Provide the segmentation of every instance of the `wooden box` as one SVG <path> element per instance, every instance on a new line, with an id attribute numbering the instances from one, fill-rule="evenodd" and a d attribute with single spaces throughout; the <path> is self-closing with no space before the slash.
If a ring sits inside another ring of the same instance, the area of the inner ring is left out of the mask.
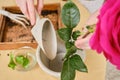
<path id="1" fill-rule="evenodd" d="M 37 44 L 34 38 L 31 33 L 32 26 L 28 25 L 27 27 L 29 28 L 26 29 L 21 25 L 12 20 L 7 17 L 0 15 L 0 50 L 14 49 L 19 48 L 25 46 L 29 46 L 35 48 L 37 47 Z M 60 26 L 61 28 L 60 14 L 60 10 L 61 8 L 59 3 L 54 3 L 56 4 L 45 4 L 41 14 L 40 17 L 43 18 L 45 17 L 50 19 L 51 20 L 53 24 L 55 29 L 57 30 Z M 14 7 L 15 6 L 11 7 L 4 7 L 2 8 L 12 13 L 21 14 L 22 14 L 19 8 L 18 7 Z"/>

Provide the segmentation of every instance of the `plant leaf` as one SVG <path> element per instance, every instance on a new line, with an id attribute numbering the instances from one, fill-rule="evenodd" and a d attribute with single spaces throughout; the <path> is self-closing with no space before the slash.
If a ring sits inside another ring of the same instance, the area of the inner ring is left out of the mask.
<path id="1" fill-rule="evenodd" d="M 84 63 L 79 55 L 76 54 L 74 55 L 70 58 L 70 63 L 73 68 L 79 71 L 84 72 L 88 72 L 86 65 Z"/>
<path id="2" fill-rule="evenodd" d="M 94 32 L 94 28 L 90 26 L 86 26 L 86 27 L 90 33 L 93 33 Z"/>
<path id="3" fill-rule="evenodd" d="M 71 39 L 72 29 L 70 28 L 62 28 L 57 31 L 61 39 L 65 41 L 69 41 Z"/>
<path id="4" fill-rule="evenodd" d="M 74 31 L 72 34 L 72 38 L 75 40 L 77 40 L 77 39 L 80 35 L 80 31 L 76 30 L 78 31 Z"/>
<path id="5" fill-rule="evenodd" d="M 62 70 L 61 75 L 61 80 L 74 80 L 75 76 L 75 69 L 71 67 L 70 60 L 68 59 L 64 61 Z"/>
<path id="6" fill-rule="evenodd" d="M 11 69 L 15 69 L 16 64 L 15 63 L 13 59 L 14 58 L 12 53 L 11 55 L 10 53 L 10 61 L 8 65 L 8 67 L 13 68 Z"/>
<path id="7" fill-rule="evenodd" d="M 72 28 L 76 27 L 80 20 L 80 14 L 79 10 L 75 4 L 71 1 L 67 1 L 67 3 L 63 6 L 62 11 L 62 16 L 61 14 L 62 18 L 62 22 L 64 23 L 64 25 L 70 28 Z"/>
<path id="8" fill-rule="evenodd" d="M 17 56 L 15 58 L 16 62 L 22 65 L 23 65 L 24 61 L 23 58 L 24 60 L 24 56 L 22 55 Z"/>
<path id="9" fill-rule="evenodd" d="M 23 67 L 27 68 L 29 63 L 30 62 L 28 58 L 27 57 L 25 58 L 24 59 Z"/>
<path id="10" fill-rule="evenodd" d="M 77 50 L 78 49 L 74 46 L 72 46 L 72 47 L 68 49 L 66 54 L 64 58 L 64 59 L 69 57 L 70 55 L 74 54 Z"/>
<path id="11" fill-rule="evenodd" d="M 16 60 L 16 62 L 20 64 L 24 67 L 26 68 L 29 63 L 29 59 L 26 57 L 22 55 L 18 55 L 20 56 L 17 56 L 15 60 Z"/>
<path id="12" fill-rule="evenodd" d="M 68 50 L 70 48 L 75 45 L 73 44 L 75 43 L 67 41 L 66 43 L 65 41 L 65 45 Z"/>

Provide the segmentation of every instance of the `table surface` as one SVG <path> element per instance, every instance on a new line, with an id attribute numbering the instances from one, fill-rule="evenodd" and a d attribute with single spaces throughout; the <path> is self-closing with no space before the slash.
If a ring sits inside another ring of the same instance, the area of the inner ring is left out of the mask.
<path id="1" fill-rule="evenodd" d="M 39 80 L 37 79 L 42 80 L 56 80 L 58 79 L 54 77 L 49 75 L 43 71 L 41 69 L 37 64 L 35 67 L 35 68 L 27 72 L 20 72 L 12 70 L 10 70 L 7 66 L 9 59 L 7 55 L 9 53 L 14 50 L 0 50 L 0 55 L 1 53 L 0 58 L 0 80 Z M 88 69 L 88 73 L 85 73 L 77 72 L 75 80 L 105 80 L 105 75 L 106 63 L 105 59 L 101 53 L 101 55 L 96 53 L 95 51 L 90 50 L 86 50 L 86 57 L 85 64 L 87 65 Z M 79 26 L 83 26 L 84 25 L 86 20 L 88 19 L 89 15 L 89 13 L 87 9 L 83 7 L 84 6 L 80 4 L 79 1 L 75 0 L 72 0 L 76 3 L 80 10 L 81 14 L 81 21 L 78 26 L 77 29 L 79 29 Z M 3 6 L 16 6 L 15 1 L 16 0 L 0 0 L 0 9 Z M 50 3 L 61 3 L 62 6 L 64 2 L 60 0 L 44 0 L 44 2 L 45 4 Z"/>

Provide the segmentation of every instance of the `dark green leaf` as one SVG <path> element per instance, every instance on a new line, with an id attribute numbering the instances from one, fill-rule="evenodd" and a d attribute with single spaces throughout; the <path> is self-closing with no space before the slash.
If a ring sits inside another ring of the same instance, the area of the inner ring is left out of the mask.
<path id="1" fill-rule="evenodd" d="M 93 27 L 89 26 L 86 26 L 86 27 L 90 33 L 93 33 L 94 31 Z"/>
<path id="2" fill-rule="evenodd" d="M 84 63 L 79 55 L 76 54 L 74 55 L 70 58 L 70 63 L 73 68 L 79 71 L 84 72 L 88 72 L 86 65 Z"/>
<path id="3" fill-rule="evenodd" d="M 61 75 L 61 80 L 74 80 L 75 76 L 75 69 L 71 67 L 69 59 L 68 59 L 64 61 L 62 70 Z"/>
<path id="4" fill-rule="evenodd" d="M 24 58 L 23 68 L 24 66 L 26 68 L 29 63 L 29 59 L 27 58 L 28 57 Z"/>
<path id="5" fill-rule="evenodd" d="M 77 51 L 77 48 L 74 46 L 73 46 L 69 49 L 67 49 L 67 52 L 64 59 L 67 58 L 73 54 Z"/>
<path id="6" fill-rule="evenodd" d="M 67 42 L 69 41 L 65 42 L 66 48 L 68 49 L 72 47 L 73 45 L 74 47 L 74 43 L 72 42 Z"/>
<path id="7" fill-rule="evenodd" d="M 13 68 L 11 69 L 15 69 L 16 64 L 15 63 L 13 59 L 14 59 L 13 54 L 10 54 L 10 61 L 8 65 L 8 67 Z"/>
<path id="8" fill-rule="evenodd" d="M 62 18 L 62 22 L 65 23 L 63 24 L 70 28 L 72 28 L 76 27 L 80 20 L 80 14 L 79 10 L 75 4 L 71 1 L 69 1 L 63 6 L 62 11 L 62 16 L 61 14 Z"/>
<path id="9" fill-rule="evenodd" d="M 61 39 L 65 41 L 69 41 L 71 39 L 72 29 L 70 28 L 62 28 L 57 31 Z"/>
<path id="10" fill-rule="evenodd" d="M 78 36 L 80 36 L 80 31 L 76 30 L 78 31 L 74 31 L 72 34 L 72 38 L 75 40 L 77 40 Z"/>

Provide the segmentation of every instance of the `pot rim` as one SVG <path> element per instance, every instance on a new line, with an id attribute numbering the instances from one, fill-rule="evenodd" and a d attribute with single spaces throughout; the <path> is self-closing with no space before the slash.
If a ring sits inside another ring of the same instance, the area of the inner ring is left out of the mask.
<path id="1" fill-rule="evenodd" d="M 36 50 L 36 57 L 38 64 L 42 70 L 51 75 L 56 77 L 60 77 L 61 72 L 56 72 L 47 68 L 43 63 L 41 60 L 40 55 L 41 53 L 40 52 L 41 48 L 38 46 Z M 46 56 L 46 55 L 45 54 L 45 56 Z"/>

